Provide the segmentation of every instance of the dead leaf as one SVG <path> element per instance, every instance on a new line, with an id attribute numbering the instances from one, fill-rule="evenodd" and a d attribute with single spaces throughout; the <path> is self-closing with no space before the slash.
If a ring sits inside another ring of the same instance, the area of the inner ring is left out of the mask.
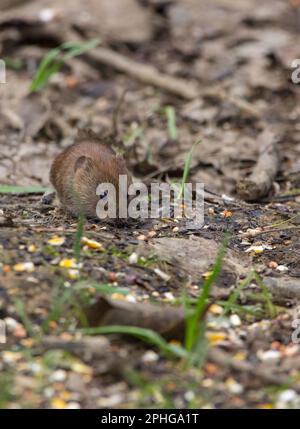
<path id="1" fill-rule="evenodd" d="M 49 118 L 50 112 L 50 104 L 48 100 L 39 93 L 31 93 L 21 100 L 20 106 L 18 112 L 19 116 L 22 118 L 23 124 L 23 133 L 24 137 L 33 137 L 44 127 L 46 123 Z"/>

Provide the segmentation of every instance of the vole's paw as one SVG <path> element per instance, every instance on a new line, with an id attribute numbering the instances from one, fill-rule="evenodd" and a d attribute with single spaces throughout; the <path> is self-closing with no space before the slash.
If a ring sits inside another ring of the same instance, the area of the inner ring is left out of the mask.
<path id="1" fill-rule="evenodd" d="M 57 195 L 55 191 L 47 191 L 41 198 L 40 203 L 42 204 L 49 205 L 53 204 L 55 199 Z"/>

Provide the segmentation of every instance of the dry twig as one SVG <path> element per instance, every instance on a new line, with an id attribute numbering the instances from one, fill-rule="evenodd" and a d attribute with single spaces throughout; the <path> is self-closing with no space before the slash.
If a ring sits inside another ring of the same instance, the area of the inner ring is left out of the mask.
<path id="1" fill-rule="evenodd" d="M 247 178 L 240 181 L 237 185 L 237 192 L 240 198 L 246 201 L 257 201 L 268 194 L 272 186 L 279 169 L 280 164 L 277 143 L 272 132 L 265 130 L 261 137 L 262 144 L 260 153 L 256 164 L 251 175 Z"/>

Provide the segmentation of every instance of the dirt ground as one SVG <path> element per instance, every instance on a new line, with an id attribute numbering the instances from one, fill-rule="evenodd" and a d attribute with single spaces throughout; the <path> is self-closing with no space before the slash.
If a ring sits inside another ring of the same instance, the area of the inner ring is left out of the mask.
<path id="1" fill-rule="evenodd" d="M 0 318 L 6 329 L 6 342 L 0 345 L 0 408 L 300 408 L 300 351 L 297 335 L 300 293 L 300 197 L 299 88 L 291 80 L 291 62 L 299 57 L 300 3 L 296 0 L 214 0 L 163 0 L 7 1 L 0 0 L 0 57 L 6 61 L 6 83 L 0 85 Z M 56 154 L 75 141 L 78 130 L 91 129 L 102 137 L 112 134 L 115 119 L 118 134 L 111 141 L 115 149 L 123 153 L 132 175 L 145 182 L 181 180 L 187 156 L 193 144 L 200 140 L 193 153 L 188 181 L 205 183 L 205 222 L 202 228 L 190 229 L 186 219 L 157 219 L 120 226 L 85 220 L 79 263 L 74 260 L 78 247 L 78 222 L 54 202 L 42 202 L 42 188 L 49 188 L 49 169 Z M 212 288 L 207 312 L 205 336 L 208 346 L 202 366 L 185 366 L 182 359 L 166 356 L 160 348 L 132 338 L 115 334 L 90 336 L 80 330 L 86 319 L 92 327 L 116 324 L 150 328 L 163 336 L 169 344 L 182 345 L 184 328 L 182 309 L 185 294 L 196 300 L 212 270 L 225 233 L 229 233 L 228 247 L 221 271 Z M 67 61 L 40 92 L 30 92 L 29 88 L 38 65 L 50 49 L 75 39 L 84 42 L 100 37 L 101 45 Z M 275 140 L 280 163 L 268 191 L 254 201 L 244 201 L 238 191 L 239 185 L 252 173 L 267 138 Z M 100 55 L 102 47 L 131 61 L 127 69 Z M 149 65 L 169 83 L 147 77 L 142 65 Z M 12 190 L 6 193 L 3 185 L 20 185 L 26 190 Z M 175 114 L 176 126 L 170 124 L 169 111 Z M 180 82 L 171 87 L 172 78 Z"/>

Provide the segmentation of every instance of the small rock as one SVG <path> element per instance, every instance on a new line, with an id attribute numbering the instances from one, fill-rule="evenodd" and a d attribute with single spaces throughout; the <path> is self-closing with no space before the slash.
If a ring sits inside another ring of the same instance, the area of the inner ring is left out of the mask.
<path id="1" fill-rule="evenodd" d="M 141 359 L 143 363 L 150 363 L 155 362 L 159 359 L 159 355 L 153 351 L 149 350 L 142 356 L 142 359 Z"/>
<path id="2" fill-rule="evenodd" d="M 265 351 L 259 350 L 257 353 L 257 357 L 262 361 L 279 361 L 281 355 L 280 351 L 276 350 L 271 350 Z"/>
<path id="3" fill-rule="evenodd" d="M 55 371 L 50 375 L 50 381 L 56 382 L 60 382 L 65 380 L 67 376 L 67 375 L 66 371 L 62 370 L 63 369 L 59 369 Z"/>
<path id="4" fill-rule="evenodd" d="M 276 269 L 276 270 L 280 272 L 284 272 L 288 271 L 288 267 L 287 267 L 283 265 L 278 265 Z"/>
<path id="5" fill-rule="evenodd" d="M 296 391 L 295 391 L 291 389 L 287 389 L 280 393 L 277 399 L 276 406 L 277 409 L 295 408 L 299 408 L 300 403 L 300 399 L 299 396 Z"/>
<path id="6" fill-rule="evenodd" d="M 129 263 L 132 264 L 136 264 L 138 261 L 138 257 L 137 253 L 133 252 L 129 257 Z"/>
<path id="7" fill-rule="evenodd" d="M 235 314 L 232 314 L 229 319 L 230 319 L 230 322 L 233 327 L 236 327 L 241 326 L 241 320 L 239 316 Z"/>
<path id="8" fill-rule="evenodd" d="M 240 394 L 242 393 L 244 389 L 242 385 L 238 383 L 232 378 L 228 378 L 225 382 L 225 385 L 229 392 L 233 394 Z"/>
<path id="9" fill-rule="evenodd" d="M 169 281 L 171 278 L 172 277 L 158 268 L 155 268 L 154 271 L 159 277 L 165 281 Z"/>

